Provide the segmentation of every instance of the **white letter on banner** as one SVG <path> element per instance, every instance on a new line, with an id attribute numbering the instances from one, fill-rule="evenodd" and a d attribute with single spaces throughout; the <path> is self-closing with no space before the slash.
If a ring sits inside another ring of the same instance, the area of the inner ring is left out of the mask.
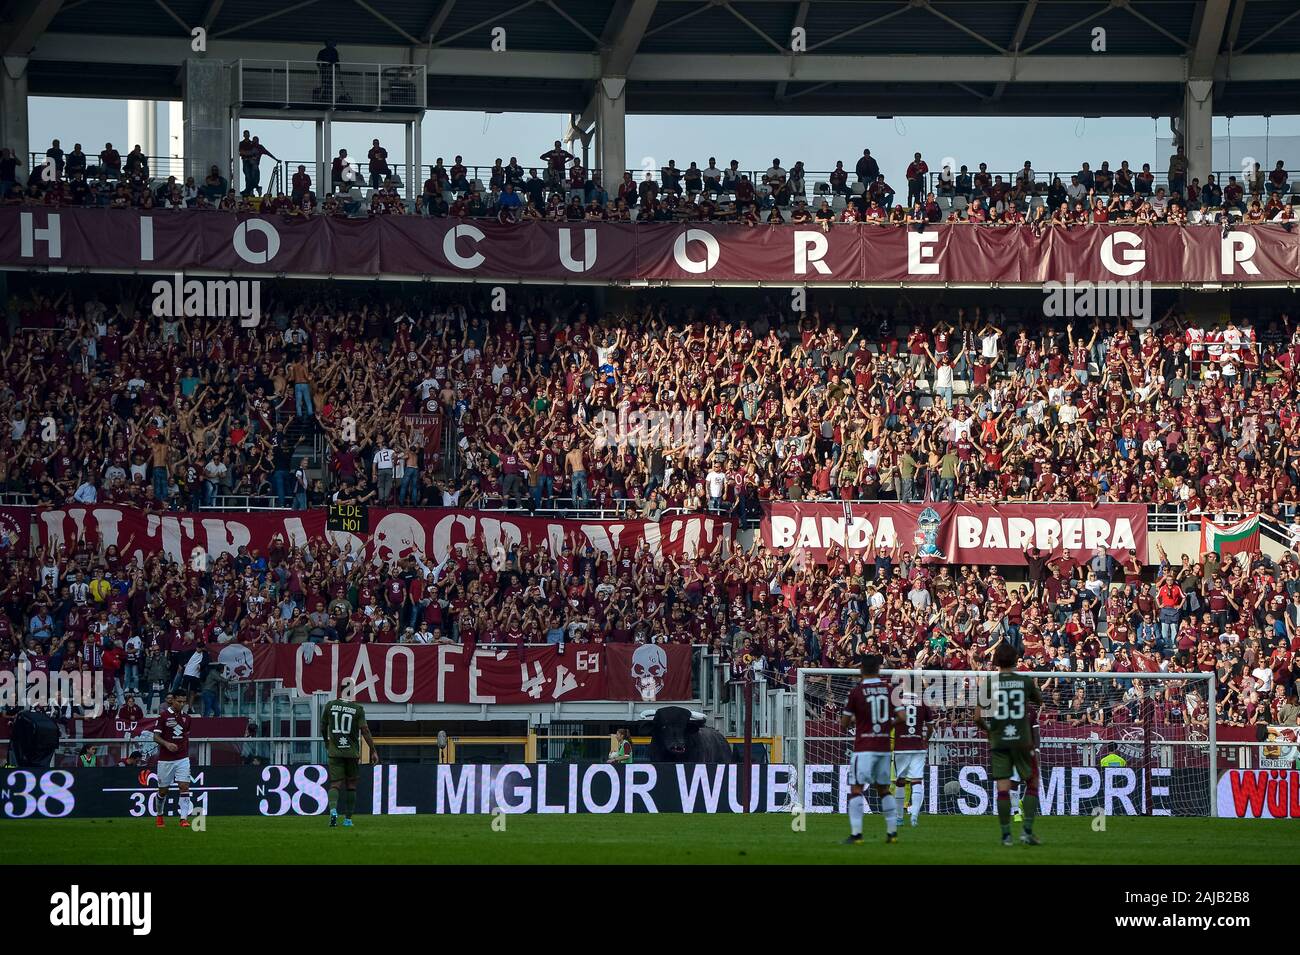
<path id="1" fill-rule="evenodd" d="M 597 253 L 597 233 L 595 229 L 589 228 L 582 230 L 583 236 L 583 260 L 581 264 L 572 257 L 572 229 L 562 228 L 559 231 L 559 252 L 562 265 L 571 272 L 580 273 L 590 270 L 595 264 Z"/>
<path id="2" fill-rule="evenodd" d="M 379 702 L 380 696 L 378 691 L 379 680 L 374 671 L 370 658 L 368 645 L 362 643 L 358 648 L 357 657 L 352 672 L 349 676 L 354 685 L 355 699 L 360 700 L 365 699 L 372 702 Z M 387 665 L 387 654 L 383 663 Z"/>
<path id="3" fill-rule="evenodd" d="M 1249 231 L 1226 233 L 1221 240 L 1221 256 L 1220 269 L 1222 277 L 1234 275 L 1234 263 L 1240 263 L 1244 273 L 1251 275 L 1260 275 L 1260 270 L 1252 261 L 1257 249 L 1257 240 Z"/>
<path id="4" fill-rule="evenodd" d="M 483 241 L 485 236 L 481 230 L 474 226 L 466 224 L 458 224 L 445 234 L 443 242 L 443 251 L 450 264 L 462 269 L 468 270 L 477 268 L 485 262 L 485 257 L 477 251 L 467 257 L 462 255 L 457 251 L 456 243 L 459 238 L 468 238 L 477 243 Z"/>
<path id="5" fill-rule="evenodd" d="M 503 813 L 529 813 L 532 807 L 532 790 L 529 784 L 531 777 L 531 767 L 526 764 L 508 764 L 501 767 L 493 783 L 493 797 Z M 511 788 L 511 795 L 518 800 L 512 803 L 507 800 L 506 787 L 508 778 L 515 775 L 519 776 L 522 782 Z"/>
<path id="6" fill-rule="evenodd" d="M 630 764 L 625 767 L 625 776 L 624 811 L 629 814 L 634 812 L 634 801 L 639 799 L 647 812 L 655 813 L 659 811 L 653 797 L 653 790 L 657 781 L 657 770 L 653 764 Z M 640 782 L 637 777 L 644 777 Z"/>
<path id="7" fill-rule="evenodd" d="M 247 546 L 251 540 L 251 532 L 245 524 L 233 520 L 215 519 L 202 519 L 201 524 L 207 536 L 207 552 L 214 561 L 223 554 L 237 555 L 240 546 Z"/>
<path id="8" fill-rule="evenodd" d="M 1136 274 L 1144 268 L 1146 257 L 1141 238 L 1131 231 L 1121 230 L 1104 237 L 1100 252 L 1103 267 L 1113 274 L 1124 276 Z M 1117 245 L 1128 246 L 1132 248 L 1122 251 L 1123 263 L 1116 261 L 1114 247 Z"/>
<path id="9" fill-rule="evenodd" d="M 482 675 L 482 671 L 478 665 L 478 658 L 489 658 L 495 660 L 499 659 L 495 652 L 488 650 L 475 650 L 470 659 L 468 676 L 469 682 L 469 703 L 474 704 L 495 704 L 497 700 L 496 695 L 479 695 L 479 679 Z M 500 656 L 504 657 L 504 653 Z"/>
<path id="10" fill-rule="evenodd" d="M 831 275 L 831 268 L 822 261 L 829 249 L 828 237 L 820 231 L 795 230 L 795 274 L 800 275 L 807 274 L 810 263 L 819 274 Z"/>
<path id="11" fill-rule="evenodd" d="M 930 232 L 919 233 L 909 230 L 907 234 L 908 246 L 908 271 L 909 275 L 939 274 L 939 266 L 937 262 L 924 260 L 933 260 L 936 250 L 928 247 L 938 242 L 938 234 Z"/>
<path id="12" fill-rule="evenodd" d="M 714 268 L 720 257 L 720 247 L 716 238 L 710 233 L 700 229 L 688 229 L 678 236 L 674 243 L 673 252 L 676 263 L 683 271 L 694 274 L 703 274 Z M 696 262 L 687 256 L 687 244 L 692 241 L 704 243 L 706 255 L 704 262 Z"/>
<path id="13" fill-rule="evenodd" d="M 594 764 L 586 770 L 583 778 L 581 794 L 583 803 L 589 813 L 596 814 L 609 814 L 618 806 L 621 800 L 621 781 L 616 767 L 606 764 Z M 604 803 L 596 803 L 593 793 L 593 779 L 601 774 L 609 780 L 610 788 L 610 799 Z"/>
<path id="14" fill-rule="evenodd" d="M 161 549 L 169 559 L 178 563 L 182 561 L 182 533 L 187 537 L 192 538 L 194 533 L 193 519 L 188 517 L 180 519 L 168 516 L 161 517 L 150 512 L 146 519 L 146 536 L 151 538 L 159 535 Z"/>
<path id="15" fill-rule="evenodd" d="M 980 548 L 983 535 L 983 525 L 981 520 L 973 515 L 958 515 L 956 519 L 956 531 L 957 547 L 962 550 Z"/>
<path id="16" fill-rule="evenodd" d="M 769 520 L 769 524 L 771 541 L 770 546 L 776 549 L 788 549 L 794 545 L 797 524 L 795 518 L 791 517 L 773 515 Z"/>
<path id="17" fill-rule="evenodd" d="M 464 649 L 463 645 L 438 645 L 437 679 L 436 702 L 443 702 L 447 701 L 446 684 L 446 675 L 455 671 L 455 666 L 447 658 L 450 654 L 461 655 Z"/>
<path id="18" fill-rule="evenodd" d="M 415 655 L 410 646 L 397 645 L 390 648 L 385 662 L 384 683 L 385 702 L 396 704 L 409 702 L 413 694 L 415 679 Z M 394 680 L 396 665 L 399 660 L 404 663 L 406 672 L 404 691 L 399 693 L 394 688 Z"/>
<path id="19" fill-rule="evenodd" d="M 123 511 L 113 508 L 96 507 L 91 513 L 95 520 L 100 546 L 104 548 L 119 545 L 119 526 L 123 517 Z"/>
<path id="20" fill-rule="evenodd" d="M 472 764 L 456 766 L 448 764 L 437 765 L 435 812 L 439 814 L 458 815 L 473 811 L 474 795 L 477 789 L 475 781 L 475 768 Z"/>
<path id="21" fill-rule="evenodd" d="M 40 511 L 40 518 L 45 525 L 46 546 L 52 550 L 56 550 L 65 543 L 64 526 L 65 512 L 61 510 Z"/>
<path id="22" fill-rule="evenodd" d="M 239 223 L 232 236 L 232 243 L 235 251 L 240 258 L 251 264 L 266 264 L 272 261 L 278 253 L 280 246 L 280 239 L 277 229 L 266 219 L 248 219 Z M 253 250 L 248 243 L 249 232 L 258 232 L 265 236 L 266 250 L 259 252 Z"/>
<path id="23" fill-rule="evenodd" d="M 1034 524 L 1030 519 L 1013 517 L 1007 519 L 1007 546 L 1012 549 L 1025 550 L 1033 543 Z"/>
<path id="24" fill-rule="evenodd" d="M 34 246 L 37 241 L 47 242 L 47 257 L 51 259 L 61 258 L 61 243 L 60 216 L 56 213 L 48 213 L 46 219 L 46 227 L 42 229 L 35 228 L 33 214 L 24 211 L 20 215 L 20 253 L 22 258 L 32 258 L 35 254 Z"/>
<path id="25" fill-rule="evenodd" d="M 140 262 L 149 262 L 154 260 L 155 254 L 153 220 L 151 216 L 141 216 L 139 220 L 140 226 Z"/>

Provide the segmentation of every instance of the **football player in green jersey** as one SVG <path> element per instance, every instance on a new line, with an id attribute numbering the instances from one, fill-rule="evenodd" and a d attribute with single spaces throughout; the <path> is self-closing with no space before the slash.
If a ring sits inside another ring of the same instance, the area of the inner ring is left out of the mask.
<path id="1" fill-rule="evenodd" d="M 1043 701 L 1034 678 L 1014 671 L 1019 654 L 1009 643 L 1002 642 L 995 648 L 993 658 L 999 672 L 991 682 L 991 706 L 978 708 L 976 723 L 989 737 L 991 774 L 996 783 L 998 816 L 1001 827 L 1003 845 L 1012 846 L 1010 793 L 1014 769 L 1026 787 L 1021 802 L 1023 817 L 1022 843 L 1029 845 L 1041 844 L 1033 832 L 1033 823 L 1039 808 L 1039 781 L 1037 743 L 1030 715 Z"/>
<path id="2" fill-rule="evenodd" d="M 377 751 L 366 721 L 363 707 L 354 700 L 354 681 L 349 678 L 342 681 L 337 699 L 325 703 L 321 713 L 321 725 L 328 758 L 330 827 L 338 826 L 340 793 L 342 797 L 344 817 L 343 827 L 351 827 L 356 798 L 356 790 L 360 752 L 359 739 L 364 739 L 369 746 L 373 756 L 377 760 Z"/>

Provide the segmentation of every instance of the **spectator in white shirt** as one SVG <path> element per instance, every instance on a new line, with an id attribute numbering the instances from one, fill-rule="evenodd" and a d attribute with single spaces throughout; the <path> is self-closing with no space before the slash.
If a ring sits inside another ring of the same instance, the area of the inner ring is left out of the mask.
<path id="1" fill-rule="evenodd" d="M 715 467 L 706 474 L 706 484 L 709 500 L 709 506 L 711 510 L 718 510 L 722 509 L 726 485 L 726 475 Z"/>
<path id="2" fill-rule="evenodd" d="M 379 504 L 386 504 L 391 496 L 394 478 L 395 452 L 387 444 L 385 440 L 381 435 L 372 463 L 373 478 L 376 485 Z"/>

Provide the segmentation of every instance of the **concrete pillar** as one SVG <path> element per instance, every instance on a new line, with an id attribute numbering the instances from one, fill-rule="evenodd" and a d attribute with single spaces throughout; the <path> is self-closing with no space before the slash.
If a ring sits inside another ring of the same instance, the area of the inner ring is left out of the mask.
<path id="1" fill-rule="evenodd" d="M 622 77 L 603 77 L 596 83 L 596 134 L 598 138 L 597 157 L 600 165 L 602 186 L 611 197 L 615 196 L 626 167 L 626 132 L 625 128 L 626 108 L 626 79 Z"/>
<path id="2" fill-rule="evenodd" d="M 412 201 L 422 193 L 425 176 L 422 159 L 422 123 L 423 113 L 418 113 L 413 121 L 412 146 L 412 153 L 413 177 L 408 189 L 408 196 Z"/>
<path id="3" fill-rule="evenodd" d="M 316 121 L 316 153 L 317 157 L 316 172 L 314 177 L 313 190 L 319 202 L 323 202 L 325 197 L 331 192 L 331 175 L 333 155 L 331 122 L 327 113 L 325 117 Z"/>
<path id="4" fill-rule="evenodd" d="M 1188 163 L 1188 185 L 1192 179 L 1198 179 L 1203 186 L 1213 169 L 1213 95 L 1213 81 L 1209 79 L 1189 79 L 1185 86 L 1182 119 L 1182 139 Z"/>
<path id="5" fill-rule="evenodd" d="M 168 111 L 168 139 L 167 154 L 169 161 L 168 175 L 175 174 L 183 183 L 184 157 L 184 118 L 183 103 L 179 101 L 169 101 L 167 105 Z"/>
<path id="6" fill-rule="evenodd" d="M 230 108 L 228 83 L 222 61 L 191 58 L 185 61 L 183 83 L 184 151 L 185 176 L 193 176 L 198 184 L 205 178 L 211 165 L 217 165 L 232 184 L 236 181 L 232 173 L 229 138 L 230 134 Z"/>
<path id="7" fill-rule="evenodd" d="M 19 168 L 19 180 L 25 182 L 30 170 L 30 146 L 29 139 L 27 57 L 4 56 L 0 69 L 0 146 L 10 148 L 22 164 Z"/>
<path id="8" fill-rule="evenodd" d="M 415 175 L 414 170 L 414 138 L 416 134 L 416 129 L 414 123 L 403 124 L 404 136 L 404 154 L 402 178 L 405 194 L 405 198 L 413 202 L 416 194 L 413 189 Z"/>
<path id="9" fill-rule="evenodd" d="M 139 144 L 147 157 L 159 156 L 158 149 L 157 111 L 156 102 L 148 100 L 129 100 L 127 106 L 127 142 L 125 151 L 129 151 Z"/>

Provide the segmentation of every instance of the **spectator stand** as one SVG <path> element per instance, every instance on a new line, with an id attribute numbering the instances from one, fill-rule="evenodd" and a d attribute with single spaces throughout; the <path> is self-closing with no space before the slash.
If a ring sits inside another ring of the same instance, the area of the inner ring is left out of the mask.
<path id="1" fill-rule="evenodd" d="M 231 65 L 232 74 L 230 111 L 231 155 L 236 156 L 244 119 L 289 119 L 314 122 L 316 140 L 315 181 L 317 194 L 323 194 L 322 183 L 332 183 L 332 164 L 335 157 L 333 126 L 335 122 L 391 123 L 402 126 L 404 145 L 404 174 L 399 179 L 408 201 L 412 202 L 419 193 L 421 130 L 428 92 L 424 65 L 338 63 L 239 59 Z M 291 170 L 282 166 L 282 181 L 291 180 Z"/>

